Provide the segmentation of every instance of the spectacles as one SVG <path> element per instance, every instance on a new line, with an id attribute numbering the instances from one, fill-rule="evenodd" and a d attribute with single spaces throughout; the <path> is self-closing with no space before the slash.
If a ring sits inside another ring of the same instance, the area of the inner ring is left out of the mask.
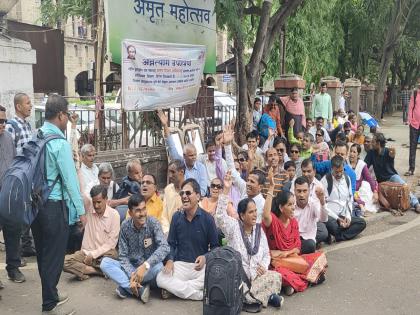
<path id="1" fill-rule="evenodd" d="M 180 191 L 179 194 L 182 198 L 183 197 L 185 193 L 186 196 L 188 196 L 192 195 L 192 191 Z"/>
<path id="2" fill-rule="evenodd" d="M 323 137 L 323 135 L 321 134 L 316 134 L 317 138 L 319 135 L 319 137 Z"/>
<path id="3" fill-rule="evenodd" d="M 240 162 L 244 162 L 247 161 L 243 158 L 239 158 L 238 161 Z"/>
<path id="4" fill-rule="evenodd" d="M 291 150 L 290 152 L 293 154 L 297 154 L 300 152 L 297 150 Z"/>
<path id="5" fill-rule="evenodd" d="M 7 124 L 8 120 L 7 122 L 7 119 L 0 119 L 0 124 Z"/>
<path id="6" fill-rule="evenodd" d="M 216 189 L 216 188 L 220 190 L 221 188 L 222 190 L 222 185 L 218 184 L 212 184 L 211 183 L 210 188 L 215 189 Z"/>
<path id="7" fill-rule="evenodd" d="M 281 152 L 284 153 L 285 151 L 285 149 L 277 149 L 277 152 Z"/>
<path id="8" fill-rule="evenodd" d="M 142 185 L 155 185 L 155 183 L 154 182 L 145 180 L 146 181 L 142 181 L 141 184 Z"/>

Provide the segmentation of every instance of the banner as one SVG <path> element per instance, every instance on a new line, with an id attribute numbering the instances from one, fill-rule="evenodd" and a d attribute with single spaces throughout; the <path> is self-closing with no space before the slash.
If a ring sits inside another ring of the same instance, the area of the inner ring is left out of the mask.
<path id="1" fill-rule="evenodd" d="M 206 51 L 206 46 L 163 43 L 128 40 L 123 40 L 121 54 L 123 58 L 121 67 L 122 73 L 123 108 L 126 110 L 155 110 L 159 108 L 166 108 L 195 103 L 201 83 Z"/>
<path id="2" fill-rule="evenodd" d="M 123 40 L 128 38 L 136 40 L 171 43 L 179 43 L 206 46 L 206 61 L 204 71 L 206 73 L 216 73 L 216 16 L 214 13 L 214 0 L 158 0 L 154 1 L 148 0 L 105 0 L 108 53 L 111 58 L 112 62 L 119 64 L 122 60 L 121 51 L 121 44 Z"/>

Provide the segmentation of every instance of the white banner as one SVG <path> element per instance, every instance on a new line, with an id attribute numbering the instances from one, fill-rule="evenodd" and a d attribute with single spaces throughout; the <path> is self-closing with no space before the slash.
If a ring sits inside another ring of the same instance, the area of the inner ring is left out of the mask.
<path id="1" fill-rule="evenodd" d="M 166 108 L 195 103 L 201 83 L 205 59 L 206 47 L 201 45 L 191 45 L 167 43 L 150 42 L 131 40 L 126 39 L 122 43 L 122 76 L 123 108 L 126 110 L 155 110 L 159 108 Z"/>

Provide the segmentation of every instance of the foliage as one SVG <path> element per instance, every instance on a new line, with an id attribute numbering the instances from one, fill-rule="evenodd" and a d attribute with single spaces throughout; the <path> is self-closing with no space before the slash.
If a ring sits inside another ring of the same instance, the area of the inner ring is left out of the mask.
<path id="1" fill-rule="evenodd" d="M 66 21 L 70 17 L 81 17 L 85 19 L 89 22 L 91 22 L 92 8 L 92 0 L 42 0 L 41 3 L 41 16 L 40 20 L 44 25 L 55 26 L 62 21 Z"/>

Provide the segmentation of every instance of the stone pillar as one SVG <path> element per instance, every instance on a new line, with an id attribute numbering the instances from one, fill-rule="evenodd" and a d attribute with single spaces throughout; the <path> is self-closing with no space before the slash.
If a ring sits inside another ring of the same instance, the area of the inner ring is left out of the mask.
<path id="1" fill-rule="evenodd" d="M 292 88 L 297 88 L 299 96 L 302 98 L 305 90 L 306 81 L 300 76 L 295 74 L 282 74 L 278 79 L 274 81 L 274 88 L 276 95 L 282 96 L 289 95 Z M 305 104 L 305 113 L 306 117 L 309 117 L 310 109 L 310 104 Z"/>
<path id="2" fill-rule="evenodd" d="M 374 113 L 375 97 L 375 93 L 376 89 L 375 85 L 362 85 L 361 90 L 365 95 L 366 101 L 366 106 L 365 110 L 371 114 L 372 116 Z"/>
<path id="3" fill-rule="evenodd" d="M 32 49 L 30 43 L 28 42 L 13 38 L 10 40 L 0 38 L 0 104 L 7 108 L 7 117 L 10 118 L 14 116 L 14 109 L 13 98 L 16 93 L 21 92 L 28 94 L 34 104 L 33 78 L 32 67 L 36 62 L 36 51 Z M 31 118 L 34 123 L 34 114 Z"/>
<path id="4" fill-rule="evenodd" d="M 344 84 L 344 88 L 349 91 L 351 96 L 350 103 L 350 109 L 352 110 L 358 115 L 360 104 L 360 100 L 361 84 L 360 80 L 359 80 L 355 78 L 350 78 L 345 80 Z"/>
<path id="5" fill-rule="evenodd" d="M 302 97 L 305 89 L 306 82 L 301 76 L 294 74 L 283 74 L 285 75 L 280 75 L 279 79 L 275 80 L 274 83 L 274 87 L 276 94 L 281 96 L 288 95 L 290 94 L 290 90 L 293 88 L 297 88 L 299 93 L 300 97 Z"/>
<path id="6" fill-rule="evenodd" d="M 327 84 L 327 92 L 331 97 L 332 104 L 333 110 L 334 111 L 338 110 L 339 106 L 339 101 L 341 93 L 342 84 L 340 80 L 337 78 L 332 76 L 328 76 L 328 77 L 321 78 L 321 82 L 326 82 Z"/>

